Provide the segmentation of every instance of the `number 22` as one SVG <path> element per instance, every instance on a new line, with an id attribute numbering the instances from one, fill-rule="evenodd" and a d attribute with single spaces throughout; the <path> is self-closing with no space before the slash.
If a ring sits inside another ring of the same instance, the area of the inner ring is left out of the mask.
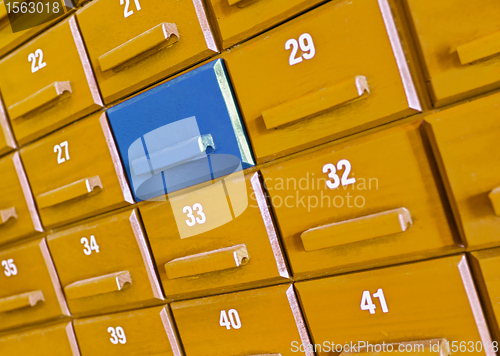
<path id="1" fill-rule="evenodd" d="M 126 18 L 134 13 L 133 10 L 129 10 L 130 4 L 130 0 L 125 0 L 124 17 L 125 18 Z M 139 0 L 134 0 L 134 1 L 137 11 L 141 10 L 141 6 L 140 5 Z M 120 5 L 122 5 L 124 4 L 124 0 L 120 0 Z"/>
<path id="2" fill-rule="evenodd" d="M 333 183 L 331 180 L 326 181 L 326 184 L 329 189 L 334 189 L 338 188 L 341 183 L 344 186 L 356 183 L 356 179 L 352 177 L 348 179 L 351 169 L 351 165 L 349 161 L 345 159 L 343 159 L 338 162 L 336 167 L 334 164 L 328 163 L 323 166 L 322 173 L 328 173 L 328 178 L 333 179 Z M 340 179 L 336 172 L 345 167 L 344 173 L 342 175 L 342 179 Z"/>
<path id="3" fill-rule="evenodd" d="M 41 49 L 37 49 L 34 54 L 30 53 L 28 57 L 28 61 L 31 62 L 32 66 L 31 69 L 32 73 L 34 73 L 40 69 L 46 66 L 46 64 L 43 60 L 43 52 Z M 36 58 L 38 58 L 38 67 L 36 64 Z"/>

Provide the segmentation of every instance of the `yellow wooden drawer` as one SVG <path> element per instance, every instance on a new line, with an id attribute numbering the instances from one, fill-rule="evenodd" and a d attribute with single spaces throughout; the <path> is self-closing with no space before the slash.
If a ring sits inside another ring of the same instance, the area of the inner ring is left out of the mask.
<path id="1" fill-rule="evenodd" d="M 75 320 L 74 326 L 82 356 L 90 356 L 103 355 L 110 356 L 135 355 L 182 356 L 175 328 L 171 318 L 169 308 L 165 306 L 138 310 L 92 318 Z"/>
<path id="2" fill-rule="evenodd" d="M 42 227 L 24 169 L 18 151 L 0 160 L 0 228 L 0 244 L 12 241 L 19 238 L 43 231 Z"/>
<path id="3" fill-rule="evenodd" d="M 13 136 L 12 131 L 9 124 L 5 109 L 3 105 L 1 98 L 0 99 L 0 156 L 10 151 L 16 147 L 16 143 Z"/>
<path id="4" fill-rule="evenodd" d="M 310 342 L 292 284 L 277 286 L 193 300 L 172 303 L 171 307 L 186 356 L 237 355 L 295 355 L 291 347 L 294 343 L 299 344 L 310 344 Z M 313 352 L 306 352 L 306 356 L 314 356 Z"/>
<path id="5" fill-rule="evenodd" d="M 498 120 L 498 105 L 500 105 L 500 93 L 432 114 L 426 117 L 427 127 L 433 146 L 433 150 L 438 162 L 458 225 L 468 244 L 470 249 L 500 245 L 500 196 L 499 192 L 500 180 L 497 173 L 500 162 L 500 151 L 498 144 L 500 137 L 500 124 Z"/>
<path id="6" fill-rule="evenodd" d="M 121 310 L 157 304 L 164 298 L 148 248 L 145 236 L 136 210 L 132 210 L 106 217 L 87 220 L 84 224 L 53 233 L 47 237 L 49 247 L 59 274 L 60 279 L 71 313 L 76 316 L 109 313 Z"/>
<path id="7" fill-rule="evenodd" d="M 208 3 L 217 21 L 218 32 L 222 40 L 223 48 L 228 48 L 275 26 L 280 23 L 326 0 L 223 0 L 207 0 Z"/>
<path id="8" fill-rule="evenodd" d="M 496 0 L 478 0 L 473 2 L 465 0 L 404 0 L 414 33 L 426 76 L 431 96 L 435 106 L 438 107 L 500 87 L 500 25 L 498 21 L 500 14 L 500 8 Z"/>
<path id="9" fill-rule="evenodd" d="M 486 313 L 492 335 L 494 340 L 500 340 L 500 330 L 499 326 L 500 316 L 500 275 L 499 271 L 500 263 L 500 248 L 496 248 L 494 249 L 484 250 L 472 252 L 470 260 L 473 270 L 475 273 L 474 277 L 482 298 L 483 305 Z"/>
<path id="10" fill-rule="evenodd" d="M 147 2 L 139 0 L 117 2 L 113 0 L 100 0 L 91 2 L 77 13 L 78 18 L 93 67 L 105 102 L 108 103 L 128 95 L 164 78 L 182 70 L 218 52 L 206 15 L 202 0 L 188 0 L 182 1 L 172 0 L 162 1 L 158 0 Z"/>
<path id="11" fill-rule="evenodd" d="M 50 227 L 67 223 L 122 206 L 134 203 L 132 198 L 105 114 L 99 113 L 66 127 L 22 149 L 21 154 L 44 227 Z"/>
<path id="12" fill-rule="evenodd" d="M 406 116 L 420 110 L 420 105 L 397 33 L 389 5 L 386 0 L 354 0 L 349 2 L 332 1 L 224 54 L 228 68 L 258 163 L 266 161 Z M 372 58 L 375 52 L 378 59 Z"/>
<path id="13" fill-rule="evenodd" d="M 58 277 L 45 240 L 41 239 L 36 241 L 16 246 L 0 252 L 1 269 L 0 280 L 1 287 L 0 292 L 0 330 L 10 329 L 16 326 L 27 325 L 70 314 L 60 286 Z"/>
<path id="14" fill-rule="evenodd" d="M 397 262 L 420 259 L 426 256 L 438 255 L 460 247 L 455 242 L 458 238 L 446 205 L 436 168 L 427 158 L 432 158 L 422 137 L 421 120 L 367 134 L 359 135 L 317 151 L 261 170 L 268 190 L 294 276 L 310 276 L 384 265 Z"/>
<path id="15" fill-rule="evenodd" d="M 74 16 L 52 28 L 40 36 L 26 44 L 0 61 L 0 89 L 17 141 L 21 144 L 29 142 L 92 112 L 96 110 L 103 105 L 99 93 Z"/>
<path id="16" fill-rule="evenodd" d="M 72 323 L 68 323 L 50 326 L 39 329 L 22 332 L 17 334 L 0 337 L 0 354 L 12 356 L 25 356 L 29 355 L 46 356 L 80 356 L 77 342 L 75 336 Z"/>
<path id="17" fill-rule="evenodd" d="M 461 255 L 434 260 L 311 281 L 297 283 L 296 287 L 314 344 L 326 345 L 330 347 L 337 345 L 358 345 L 361 341 L 372 344 L 404 343 L 414 341 L 421 345 L 426 340 L 444 339 L 448 342 L 453 355 L 495 355 L 491 347 L 491 339 L 465 256 Z M 317 349 L 317 355 L 328 355 L 328 349 Z M 399 349 L 395 345 L 394 353 Z"/>
<path id="18" fill-rule="evenodd" d="M 169 195 L 169 201 L 151 203 L 141 206 L 140 211 L 156 262 L 156 266 L 167 297 L 175 299 L 232 291 L 239 289 L 267 285 L 287 280 L 289 276 L 258 173 L 245 175 L 237 174 L 205 184 Z"/>

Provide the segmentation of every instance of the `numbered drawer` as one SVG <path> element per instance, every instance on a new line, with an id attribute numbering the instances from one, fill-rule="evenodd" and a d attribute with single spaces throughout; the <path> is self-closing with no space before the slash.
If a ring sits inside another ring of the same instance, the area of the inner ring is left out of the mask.
<path id="1" fill-rule="evenodd" d="M 50 227 L 67 223 L 109 210 L 133 203 L 132 197 L 118 156 L 105 114 L 99 113 L 66 127 L 37 142 L 22 149 L 21 154 L 32 188 L 44 227 Z"/>
<path id="2" fill-rule="evenodd" d="M 161 302 L 164 298 L 154 267 L 143 230 L 136 210 L 132 210 L 102 218 L 88 220 L 84 224 L 51 234 L 47 238 L 50 249 L 54 259 L 70 310 L 75 316 L 98 314 L 104 312 L 108 313 L 130 308 L 142 307 Z"/>
<path id="3" fill-rule="evenodd" d="M 77 13 L 78 18 L 94 70 L 105 102 L 109 103 L 139 90 L 159 80 L 178 72 L 215 54 L 218 50 L 211 31 L 202 0 L 190 0 L 184 1 L 168 0 L 164 1 L 158 0 L 146 2 L 142 0 L 126 0 L 119 3 L 113 0 L 100 0 L 91 2 Z"/>
<path id="4" fill-rule="evenodd" d="M 171 303 L 172 310 L 184 349 L 187 356 L 236 355 L 296 355 L 291 349 L 291 345 L 310 343 L 292 284 L 279 286 L 180 302 Z M 313 352 L 307 351 L 306 356 L 314 356 Z"/>
<path id="5" fill-rule="evenodd" d="M 2 101 L 0 97 L 0 156 L 16 148 L 16 143 L 13 136 L 11 128 L 9 124 L 5 109 Z"/>
<path id="6" fill-rule="evenodd" d="M 310 276 L 370 267 L 442 254 L 460 247 L 456 245 L 457 235 L 441 192 L 442 186 L 435 168 L 428 159 L 429 155 L 421 135 L 421 121 L 414 121 L 370 134 L 364 134 L 292 160 L 262 170 L 294 276 Z"/>
<path id="7" fill-rule="evenodd" d="M 6 243 L 38 232 L 42 232 L 43 228 L 40 221 L 28 181 L 18 152 L 12 154 L 0 160 L 0 193 L 0 232 L 0 244 Z"/>
<path id="8" fill-rule="evenodd" d="M 278 1 L 264 0 L 209 0 L 208 2 L 214 15 L 217 20 L 217 25 L 219 34 L 222 39 L 223 48 L 228 48 L 238 43 L 256 35 L 284 21 L 289 19 L 306 10 L 325 1 L 323 0 L 314 0 L 310 1 L 300 0 L 282 0 Z"/>
<path id="9" fill-rule="evenodd" d="M 471 252 L 470 259 L 473 270 L 476 283 L 480 292 L 492 335 L 494 340 L 500 340 L 500 331 L 499 327 L 500 313 L 500 275 L 499 271 L 500 263 L 500 248 Z"/>
<path id="10" fill-rule="evenodd" d="M 500 102 L 500 93 L 485 98 L 467 103 L 426 116 L 427 128 L 439 166 L 458 225 L 470 248 L 475 249 L 500 245 L 500 177 L 497 176 L 495 167 L 500 163 L 500 149 L 497 144 L 500 137 L 500 129 L 498 109 Z"/>
<path id="11" fill-rule="evenodd" d="M 0 276 L 2 288 L 0 290 L 0 315 L 2 322 L 0 326 L 1 330 L 10 329 L 17 326 L 27 325 L 42 321 L 70 315 L 50 253 L 45 238 L 33 242 L 11 248 L 0 252 L 0 258 L 2 269 Z"/>
<path id="12" fill-rule="evenodd" d="M 232 49 L 224 55 L 252 143 L 257 163 L 263 162 L 400 118 L 417 112 L 420 107 L 387 1 L 356 0 L 346 3 L 332 2 L 320 7 L 245 44 Z M 377 53 L 378 60 L 373 60 L 373 53 Z M 256 83 L 266 83 L 257 89 Z"/>
<path id="13" fill-rule="evenodd" d="M 72 323 L 67 323 L 24 332 L 17 334 L 4 336 L 0 338 L 0 351 L 1 355 L 18 356 L 34 355 L 39 356 L 51 356 L 55 355 L 66 356 L 80 356 L 80 355 Z"/>
<path id="14" fill-rule="evenodd" d="M 500 8 L 496 0 L 481 0 L 472 2 L 465 0 L 446 0 L 436 3 L 429 0 L 404 0 L 422 61 L 426 75 L 430 93 L 435 106 L 437 107 L 480 94 L 500 87 L 500 27 L 498 20 L 500 13 Z"/>
<path id="15" fill-rule="evenodd" d="M 367 343 L 371 345 L 372 355 L 374 349 L 378 351 L 384 342 L 387 351 L 388 344 L 393 343 L 392 352 L 415 350 L 415 355 L 426 351 L 430 354 L 450 354 L 450 348 L 453 355 L 482 355 L 495 356 L 492 342 L 468 265 L 464 254 L 452 257 L 347 275 L 297 283 L 296 287 L 314 345 L 321 345 L 317 350 L 319 355 L 324 355 L 347 344 L 351 352 L 357 353 L 352 347 L 361 348 L 360 352 L 365 354 Z"/>
<path id="16" fill-rule="evenodd" d="M 131 311 L 93 318 L 75 320 L 74 325 L 82 356 L 107 355 L 112 356 L 135 355 L 182 356 L 176 332 L 168 306 Z"/>
<path id="17" fill-rule="evenodd" d="M 0 61 L 0 87 L 15 136 L 20 144 L 29 142 L 92 112 L 97 110 L 102 104 L 99 94 L 78 28 L 75 17 L 70 17 Z"/>
<path id="18" fill-rule="evenodd" d="M 192 190 L 169 197 L 168 202 L 158 202 L 145 205 L 140 208 L 145 227 L 156 261 L 156 265 L 166 293 L 171 298 L 176 299 L 225 292 L 286 281 L 289 276 L 258 173 L 244 175 L 241 171 L 209 184 L 201 185 Z"/>
<path id="19" fill-rule="evenodd" d="M 164 83 L 116 106 L 106 111 L 117 142 L 118 148 L 137 201 L 146 200 L 220 177 L 255 165 L 231 88 L 222 60 L 216 60 Z"/>

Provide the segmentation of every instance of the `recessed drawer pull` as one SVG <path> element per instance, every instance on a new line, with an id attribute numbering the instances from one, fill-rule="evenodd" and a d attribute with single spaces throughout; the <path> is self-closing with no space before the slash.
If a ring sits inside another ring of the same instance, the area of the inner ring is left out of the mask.
<path id="1" fill-rule="evenodd" d="M 26 307 L 31 307 L 36 305 L 40 301 L 44 301 L 44 297 L 42 291 L 34 291 L 17 295 L 4 298 L 0 299 L 0 312 L 6 312 Z"/>
<path id="2" fill-rule="evenodd" d="M 367 97 L 370 92 L 366 77 L 362 76 L 356 76 L 356 77 L 335 86 L 322 89 L 315 92 L 266 110 L 262 114 L 265 125 L 267 129 L 277 128 L 321 113 L 330 109 L 350 103 L 355 100 Z"/>
<path id="3" fill-rule="evenodd" d="M 71 86 L 69 81 L 65 81 L 63 82 L 55 82 L 33 94 L 23 100 L 12 105 L 7 109 L 12 120 L 18 119 L 35 110 L 44 107 L 57 104 L 58 101 L 72 94 Z"/>
<path id="4" fill-rule="evenodd" d="M 129 271 L 120 271 L 122 272 L 113 273 L 106 275 L 75 282 L 69 285 L 64 288 L 65 294 L 67 299 L 76 299 L 108 293 L 120 291 L 124 289 L 127 286 L 132 284 L 131 276 Z"/>
<path id="5" fill-rule="evenodd" d="M 414 341 L 381 344 L 377 344 L 361 347 L 357 347 L 351 351 L 342 351 L 339 356 L 349 356 L 353 354 L 367 356 L 378 356 L 389 355 L 395 352 L 407 351 L 411 354 L 417 354 L 423 356 L 450 356 L 451 354 L 448 340 L 444 339 L 434 339 Z"/>
<path id="6" fill-rule="evenodd" d="M 99 57 L 100 70 L 105 71 L 116 68 L 132 60 L 138 61 L 161 49 L 172 45 L 178 41 L 180 37 L 176 25 L 172 23 L 162 23 L 119 46 Z"/>
<path id="7" fill-rule="evenodd" d="M 489 198 L 493 208 L 495 215 L 500 216 L 500 187 L 496 187 L 498 188 L 493 189 L 488 195 Z"/>
<path id="8" fill-rule="evenodd" d="M 184 257 L 175 259 L 169 262 L 165 263 L 164 267 L 168 278 L 173 279 L 197 275 L 205 273 L 240 267 L 248 263 L 249 257 L 246 246 L 243 244 L 234 246 Z"/>
<path id="9" fill-rule="evenodd" d="M 207 148 L 210 147 L 215 151 L 215 146 L 211 134 L 207 134 L 205 135 L 197 136 L 173 146 L 167 147 L 161 150 L 149 154 L 149 159 L 145 156 L 136 159 L 131 162 L 131 169 L 134 175 L 151 174 L 150 164 L 154 174 L 157 174 L 172 167 L 197 158 L 205 157 Z"/>
<path id="10" fill-rule="evenodd" d="M 457 47 L 457 51 L 460 61 L 462 65 L 468 64 L 478 60 L 484 59 L 494 55 L 500 53 L 500 31 L 472 41 Z"/>
<path id="11" fill-rule="evenodd" d="M 3 210 L 0 210 L 0 225 L 5 224 L 9 219 L 14 218 L 12 219 L 17 219 L 17 215 L 15 207 L 11 207 Z"/>
<path id="12" fill-rule="evenodd" d="M 42 194 L 37 197 L 38 208 L 45 208 L 53 206 L 85 195 L 90 193 L 97 187 L 104 188 L 98 175 L 90 178 L 86 178 L 67 185 Z"/>
<path id="13" fill-rule="evenodd" d="M 228 4 L 231 6 L 237 6 L 238 8 L 242 8 L 250 4 L 256 0 L 228 0 Z"/>
<path id="14" fill-rule="evenodd" d="M 406 231 L 412 224 L 412 219 L 409 212 L 405 207 L 383 212 L 354 219 L 325 225 L 310 229 L 301 234 L 301 240 L 306 251 L 313 251 L 343 245 L 357 242 L 379 237 L 398 233 Z"/>

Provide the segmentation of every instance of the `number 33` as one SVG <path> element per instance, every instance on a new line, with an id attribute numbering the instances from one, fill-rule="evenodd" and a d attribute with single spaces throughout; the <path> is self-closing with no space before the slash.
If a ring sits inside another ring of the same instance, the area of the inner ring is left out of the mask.
<path id="1" fill-rule="evenodd" d="M 333 183 L 331 180 L 326 181 L 326 184 L 329 189 L 334 189 L 338 188 L 341 183 L 343 187 L 344 186 L 356 183 L 356 178 L 348 178 L 351 170 L 351 165 L 349 161 L 345 159 L 343 159 L 338 162 L 336 167 L 334 164 L 328 163 L 323 166 L 322 172 L 328 174 L 328 178 L 333 179 Z M 345 167 L 344 173 L 342 175 L 342 179 L 340 179 L 336 172 L 342 170 L 343 167 Z"/>

